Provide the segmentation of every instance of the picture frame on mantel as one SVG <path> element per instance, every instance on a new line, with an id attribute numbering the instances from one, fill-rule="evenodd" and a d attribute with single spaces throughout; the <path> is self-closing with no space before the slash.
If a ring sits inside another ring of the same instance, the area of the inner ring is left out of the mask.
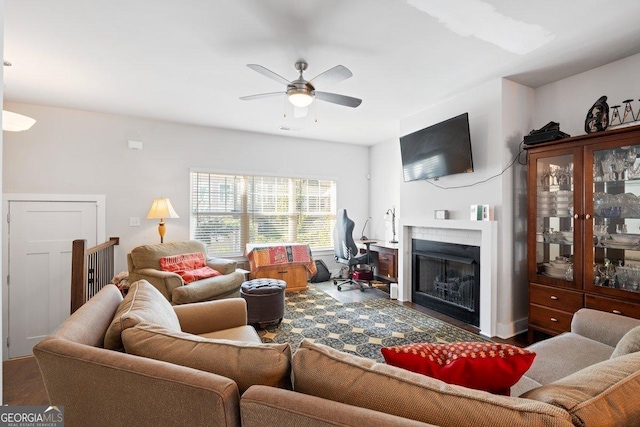
<path id="1" fill-rule="evenodd" d="M 470 210 L 470 220 L 477 221 L 493 221 L 494 217 L 494 213 L 493 206 L 489 205 L 471 205 Z"/>
<path id="2" fill-rule="evenodd" d="M 449 211 L 447 210 L 435 210 L 434 213 L 434 219 L 443 220 L 449 219 Z"/>

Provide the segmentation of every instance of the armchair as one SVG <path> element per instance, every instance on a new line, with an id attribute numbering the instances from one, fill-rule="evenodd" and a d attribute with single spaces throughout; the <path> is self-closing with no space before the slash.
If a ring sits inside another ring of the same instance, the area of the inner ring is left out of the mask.
<path id="1" fill-rule="evenodd" d="M 343 285 L 356 285 L 362 292 L 369 286 L 364 285 L 363 280 L 354 279 L 354 270 L 357 265 L 369 265 L 371 261 L 369 246 L 368 245 L 365 254 L 358 256 L 359 250 L 353 238 L 353 234 L 354 222 L 348 217 L 345 209 L 340 209 L 337 214 L 336 223 L 334 229 L 334 253 L 336 262 L 348 266 L 349 270 L 349 274 L 347 279 L 334 279 L 334 285 L 337 285 L 337 289 L 341 291 Z"/>
<path id="2" fill-rule="evenodd" d="M 208 257 L 206 247 L 202 242 L 192 240 L 188 241 L 139 246 L 133 249 L 127 256 L 129 275 L 129 281 L 132 283 L 139 280 L 146 280 L 159 290 L 166 299 L 174 305 L 227 298 L 240 297 L 240 288 L 244 280 L 244 274 L 236 271 L 237 263 L 232 260 Z M 181 276 L 175 272 L 163 271 L 160 263 L 161 258 L 190 253 L 203 253 L 206 261 L 206 265 L 222 274 L 194 281 L 186 285 Z"/>

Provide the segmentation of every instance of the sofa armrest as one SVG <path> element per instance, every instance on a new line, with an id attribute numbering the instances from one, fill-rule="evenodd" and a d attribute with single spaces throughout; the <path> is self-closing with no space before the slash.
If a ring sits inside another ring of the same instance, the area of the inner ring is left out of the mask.
<path id="1" fill-rule="evenodd" d="M 198 335 L 247 325 L 247 312 L 246 301 L 241 298 L 229 298 L 226 299 L 178 305 L 173 307 L 179 320 L 183 332 L 185 332 Z"/>
<path id="2" fill-rule="evenodd" d="M 267 386 L 253 385 L 242 396 L 240 403 L 241 418 L 243 427 L 262 427 L 266 425 L 277 425 L 281 427 L 295 427 L 299 426 L 312 427 L 325 427 L 329 425 L 349 426 L 358 427 L 362 426 L 373 427 L 402 426 L 401 427 L 434 426 L 432 425 L 380 412 L 291 391 Z"/>
<path id="3" fill-rule="evenodd" d="M 33 347 L 42 374 L 51 405 L 64 405 L 66 425 L 90 425 L 100 427 L 134 425 L 138 426 L 185 425 L 185 419 L 191 425 L 214 426 L 240 426 L 239 411 L 239 393 L 235 382 L 225 377 L 182 366 L 81 344 L 62 339 L 47 339 Z"/>
<path id="4" fill-rule="evenodd" d="M 237 267 L 237 261 L 229 259 L 217 258 L 209 257 L 211 258 L 207 258 L 206 264 L 211 268 L 218 271 L 224 275 L 232 273 L 236 271 Z"/>
<path id="5" fill-rule="evenodd" d="M 615 347 L 621 338 L 631 329 L 640 325 L 640 320 L 612 313 L 586 308 L 579 310 L 574 314 L 571 325 L 572 332 L 610 346 Z"/>
<path id="6" fill-rule="evenodd" d="M 142 279 L 146 280 L 159 290 L 169 302 L 173 299 L 171 297 L 173 289 L 184 285 L 182 278 L 177 273 L 158 270 L 150 268 L 146 268 L 142 269 L 136 269 L 129 273 L 129 282 L 132 283 Z"/>

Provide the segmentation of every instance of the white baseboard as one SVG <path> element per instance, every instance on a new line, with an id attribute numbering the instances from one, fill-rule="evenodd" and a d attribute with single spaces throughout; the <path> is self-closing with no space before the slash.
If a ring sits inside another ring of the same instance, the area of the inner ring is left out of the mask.
<path id="1" fill-rule="evenodd" d="M 523 318 L 510 323 L 497 323 L 497 332 L 496 336 L 502 339 L 507 339 L 524 332 L 528 329 L 528 317 Z"/>

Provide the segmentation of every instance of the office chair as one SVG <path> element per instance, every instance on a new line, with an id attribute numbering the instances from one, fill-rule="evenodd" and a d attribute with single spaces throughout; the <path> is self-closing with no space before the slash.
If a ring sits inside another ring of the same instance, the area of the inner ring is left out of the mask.
<path id="1" fill-rule="evenodd" d="M 369 247 L 367 244 L 367 250 L 365 254 L 358 256 L 359 252 L 353 237 L 354 222 L 348 217 L 345 209 L 340 209 L 337 214 L 336 223 L 334 229 L 334 250 L 336 262 L 343 264 L 349 267 L 349 275 L 347 279 L 334 279 L 334 285 L 337 285 L 337 289 L 341 291 L 343 285 L 356 285 L 363 293 L 366 287 L 371 287 L 369 279 L 368 286 L 364 285 L 364 281 L 353 279 L 354 268 L 358 265 L 369 265 L 371 261 Z"/>

